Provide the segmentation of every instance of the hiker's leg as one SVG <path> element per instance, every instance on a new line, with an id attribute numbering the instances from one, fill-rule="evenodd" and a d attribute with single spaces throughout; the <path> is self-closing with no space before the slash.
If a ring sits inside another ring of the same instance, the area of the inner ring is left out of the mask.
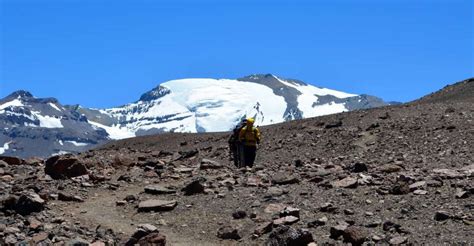
<path id="1" fill-rule="evenodd" d="M 249 161 L 247 165 L 250 167 L 254 167 L 253 166 L 256 156 L 256 146 L 250 146 L 249 149 Z"/>
<path id="2" fill-rule="evenodd" d="M 239 158 L 240 162 L 239 164 L 239 168 L 245 167 L 245 156 L 246 156 L 245 152 L 244 147 L 243 145 L 239 145 Z"/>
<path id="3" fill-rule="evenodd" d="M 233 157 L 235 166 L 238 168 L 240 167 L 240 152 L 239 145 L 236 144 L 234 147 Z"/>

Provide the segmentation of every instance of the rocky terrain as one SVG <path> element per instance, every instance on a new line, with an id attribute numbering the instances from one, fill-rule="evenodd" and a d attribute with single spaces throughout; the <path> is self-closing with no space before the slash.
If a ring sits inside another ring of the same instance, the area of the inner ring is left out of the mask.
<path id="1" fill-rule="evenodd" d="M 355 111 L 271 125 L 261 128 L 263 140 L 259 149 L 255 167 L 251 170 L 235 168 L 229 160 L 227 144 L 228 133 L 183 134 L 179 133 L 140 137 L 112 142 L 97 149 L 74 155 L 63 155 L 44 160 L 32 158 L 26 160 L 10 157 L 1 157 L 0 166 L 1 209 L 0 216 L 0 245 L 11 245 L 21 242 L 46 245 L 103 245 L 107 244 L 128 245 L 281 245 L 333 245 L 348 244 L 357 245 L 446 244 L 469 245 L 474 243 L 474 181 L 474 78 L 447 87 L 440 91 L 408 104 Z"/>

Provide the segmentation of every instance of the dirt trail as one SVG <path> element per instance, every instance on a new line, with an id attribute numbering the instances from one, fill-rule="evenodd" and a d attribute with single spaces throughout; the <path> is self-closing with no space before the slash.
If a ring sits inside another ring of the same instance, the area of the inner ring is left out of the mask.
<path id="1" fill-rule="evenodd" d="M 140 194 L 143 190 L 144 184 L 130 184 L 115 191 L 111 191 L 100 189 L 95 190 L 92 196 L 81 203 L 62 203 L 61 210 L 72 217 L 74 221 L 79 221 L 81 225 L 93 228 L 99 226 L 112 229 L 117 233 L 122 234 L 126 237 L 133 234 L 138 224 L 152 224 L 157 226 L 160 232 L 167 236 L 167 244 L 176 246 L 185 245 L 194 245 L 198 246 L 203 245 L 223 245 L 222 243 L 210 241 L 198 241 L 194 237 L 184 235 L 181 231 L 176 231 L 166 226 L 160 226 L 154 215 L 157 214 L 147 214 L 145 217 L 137 213 L 123 213 L 123 208 L 117 206 L 116 201 L 120 200 L 128 194 Z M 226 241 L 227 245 L 233 245 Z"/>

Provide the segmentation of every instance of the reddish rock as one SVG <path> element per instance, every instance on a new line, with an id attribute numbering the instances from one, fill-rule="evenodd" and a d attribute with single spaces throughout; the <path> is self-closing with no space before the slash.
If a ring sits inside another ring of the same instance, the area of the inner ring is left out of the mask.
<path id="1" fill-rule="evenodd" d="M 16 157 L 4 156 L 0 156 L 0 160 L 1 160 L 5 162 L 10 165 L 19 165 L 23 163 L 24 161 L 21 159 Z"/>
<path id="2" fill-rule="evenodd" d="M 335 188 L 356 188 L 358 184 L 357 179 L 358 178 L 349 177 L 347 177 L 341 180 L 338 180 L 331 183 Z"/>
<path id="3" fill-rule="evenodd" d="M 166 201 L 168 200 L 160 200 L 150 199 L 152 200 L 147 200 L 139 203 L 138 208 L 138 212 L 160 211 L 168 211 L 173 209 L 177 206 L 177 202 L 174 200 Z"/>
<path id="4" fill-rule="evenodd" d="M 305 246 L 314 241 L 312 235 L 309 231 L 300 229 L 295 229 L 291 227 L 287 226 L 280 226 L 275 228 L 273 232 L 269 235 L 269 237 L 265 245 L 269 246 L 290 245 L 305 245 Z"/>
<path id="5" fill-rule="evenodd" d="M 84 164 L 80 163 L 78 159 L 68 155 L 64 156 L 54 156 L 46 160 L 45 173 L 49 175 L 54 179 L 59 179 L 69 177 L 67 178 L 73 177 L 80 176 L 88 174 L 88 172 Z"/>
<path id="6" fill-rule="evenodd" d="M 45 200 L 41 199 L 39 195 L 35 193 L 28 193 L 21 196 L 20 197 L 14 206 L 15 211 L 20 214 L 23 215 L 27 215 L 33 212 L 39 212 L 43 210 L 45 204 Z"/>
<path id="7" fill-rule="evenodd" d="M 294 216 L 287 216 L 280 218 L 273 221 L 273 224 L 276 225 L 290 225 L 295 223 L 299 221 L 299 218 Z"/>
<path id="8" fill-rule="evenodd" d="M 229 226 L 225 226 L 220 228 L 219 228 L 217 232 L 217 237 L 223 239 L 239 240 L 241 237 L 239 234 L 237 229 L 233 227 Z"/>
<path id="9" fill-rule="evenodd" d="M 166 244 L 166 236 L 157 232 L 153 232 L 143 237 L 139 240 L 138 239 L 138 244 L 141 246 L 146 246 L 150 245 L 159 246 L 165 246 Z"/>
<path id="10" fill-rule="evenodd" d="M 387 164 L 382 166 L 378 169 L 382 172 L 387 173 L 392 173 L 401 171 L 403 169 L 400 166 L 392 164 Z"/>
<path id="11" fill-rule="evenodd" d="M 46 232 L 42 232 L 37 234 L 32 237 L 32 242 L 33 240 L 34 244 L 37 244 L 47 239 L 48 239 L 49 234 Z"/>
<path id="12" fill-rule="evenodd" d="M 272 231 L 273 223 L 274 222 L 269 222 L 262 224 L 258 226 L 257 227 L 254 231 L 254 235 L 255 234 L 259 236 L 260 236 L 264 234 L 268 233 Z"/>
<path id="13" fill-rule="evenodd" d="M 344 230 L 343 235 L 344 241 L 349 242 L 353 245 L 362 245 L 366 240 L 368 236 L 368 232 L 363 228 L 354 226 L 351 226 Z"/>
<path id="14" fill-rule="evenodd" d="M 70 195 L 62 192 L 59 192 L 58 195 L 58 200 L 65 201 L 69 201 L 82 202 L 84 201 L 81 197 L 77 196 Z"/>

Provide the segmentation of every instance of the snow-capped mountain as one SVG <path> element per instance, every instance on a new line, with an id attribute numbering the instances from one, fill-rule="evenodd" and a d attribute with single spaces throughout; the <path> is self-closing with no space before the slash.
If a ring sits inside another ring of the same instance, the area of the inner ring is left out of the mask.
<path id="1" fill-rule="evenodd" d="M 35 98 L 29 92 L 23 91 L 17 91 L 0 100 L 0 129 L 2 129 L 2 134 L 0 134 L 0 154 L 20 156 L 24 157 L 29 156 L 48 156 L 56 153 L 59 154 L 67 152 L 72 152 L 83 151 L 109 139 L 107 133 L 102 129 L 93 128 L 87 120 L 87 118 L 74 111 L 69 110 L 62 106 L 55 98 Z"/>
<path id="2" fill-rule="evenodd" d="M 23 91 L 13 93 L 0 101 L 0 125 L 3 129 L 3 133 L 0 137 L 0 154 L 6 154 L 22 156 L 46 156 L 56 153 L 81 151 L 111 139 L 118 139 L 167 132 L 206 132 L 227 131 L 231 129 L 244 117 L 255 117 L 257 126 L 267 125 L 290 120 L 306 118 L 352 110 L 387 105 L 380 99 L 372 96 L 351 94 L 329 89 L 316 87 L 297 80 L 279 78 L 270 74 L 266 75 L 252 75 L 235 80 L 225 79 L 184 79 L 168 81 L 143 94 L 138 101 L 120 107 L 105 109 L 91 109 L 78 106 L 62 106 L 55 98 L 41 99 L 34 98 L 30 93 Z"/>

